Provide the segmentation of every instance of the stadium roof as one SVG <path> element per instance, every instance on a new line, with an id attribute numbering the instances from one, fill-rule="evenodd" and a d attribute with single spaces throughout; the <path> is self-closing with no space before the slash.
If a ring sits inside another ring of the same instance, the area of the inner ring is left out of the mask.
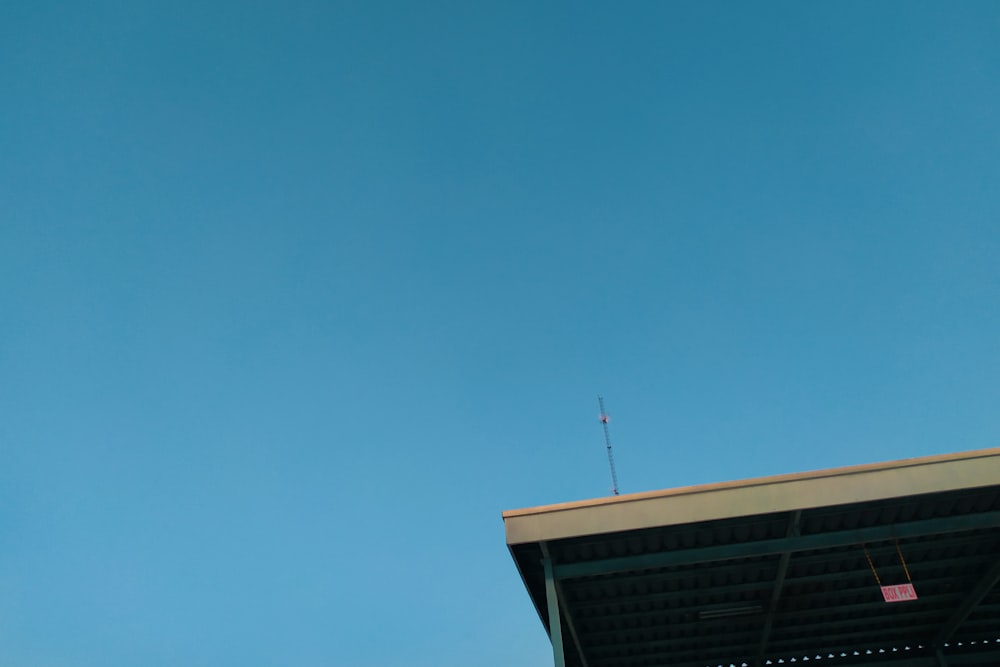
<path id="1" fill-rule="evenodd" d="M 956 454 L 628 495 L 503 512 L 508 546 L 552 643 L 556 667 L 734 667 L 802 663 L 833 667 L 1000 666 L 1000 448 Z"/>

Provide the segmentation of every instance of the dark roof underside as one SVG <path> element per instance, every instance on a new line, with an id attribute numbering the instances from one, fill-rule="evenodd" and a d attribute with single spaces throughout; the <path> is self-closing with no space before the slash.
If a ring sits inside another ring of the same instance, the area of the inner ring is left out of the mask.
<path id="1" fill-rule="evenodd" d="M 778 664 L 939 666 L 938 649 L 950 665 L 1000 665 L 1000 500 L 1000 485 L 866 502 L 545 541 L 555 567 L 567 664 L 574 667 L 704 667 Z M 509 545 L 543 623 L 547 626 L 542 541 Z M 886 604 L 861 545 L 865 544 L 882 585 L 907 583 L 901 552 L 919 599 Z"/>

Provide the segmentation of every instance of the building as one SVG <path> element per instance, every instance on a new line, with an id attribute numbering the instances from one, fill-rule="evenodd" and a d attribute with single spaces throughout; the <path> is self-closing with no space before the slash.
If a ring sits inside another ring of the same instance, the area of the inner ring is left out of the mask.
<path id="1" fill-rule="evenodd" d="M 504 512 L 507 545 L 552 642 L 555 667 L 748 667 L 800 663 L 834 667 L 997 667 L 1000 658 L 1000 448 L 964 453 L 619 496 Z"/>

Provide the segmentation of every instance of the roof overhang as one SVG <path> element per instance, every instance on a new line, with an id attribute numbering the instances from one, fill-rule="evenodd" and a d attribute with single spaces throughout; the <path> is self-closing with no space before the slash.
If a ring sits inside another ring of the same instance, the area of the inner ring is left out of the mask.
<path id="1" fill-rule="evenodd" d="M 1000 664 L 1000 564 L 1000 448 L 957 454 L 644 493 L 503 512 L 508 545 L 544 624 L 548 627 L 546 571 L 559 601 L 559 618 L 572 647 L 566 651 L 566 664 L 590 667 L 623 667 L 748 665 L 819 659 L 831 664 L 950 659 L 952 664 Z M 876 580 L 900 584 L 903 570 L 912 575 L 918 600 L 886 604 Z"/>

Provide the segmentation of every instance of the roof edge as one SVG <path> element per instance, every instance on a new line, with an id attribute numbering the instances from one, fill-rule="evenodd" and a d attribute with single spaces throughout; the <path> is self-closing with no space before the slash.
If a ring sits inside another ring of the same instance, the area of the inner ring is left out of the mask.
<path id="1" fill-rule="evenodd" d="M 827 469 L 769 476 L 643 492 L 545 505 L 534 507 L 502 511 L 503 519 L 564 511 L 604 505 L 622 504 L 638 501 L 696 494 L 734 488 L 746 488 L 813 479 L 838 477 L 864 473 L 907 468 L 956 461 L 961 461 L 1000 456 L 1000 447 L 921 457 Z"/>

